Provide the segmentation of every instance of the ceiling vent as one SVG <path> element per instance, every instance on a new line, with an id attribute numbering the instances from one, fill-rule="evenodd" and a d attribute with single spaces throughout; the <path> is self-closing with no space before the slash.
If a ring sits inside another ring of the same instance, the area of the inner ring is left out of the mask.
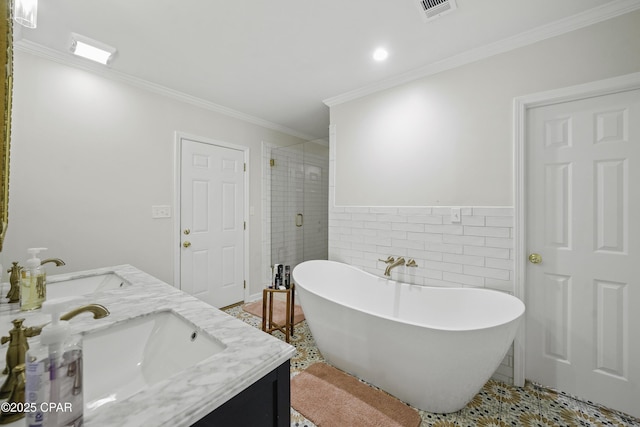
<path id="1" fill-rule="evenodd" d="M 457 7 L 455 0 L 417 0 L 425 21 L 428 21 L 437 18 L 454 10 L 458 8 Z"/>

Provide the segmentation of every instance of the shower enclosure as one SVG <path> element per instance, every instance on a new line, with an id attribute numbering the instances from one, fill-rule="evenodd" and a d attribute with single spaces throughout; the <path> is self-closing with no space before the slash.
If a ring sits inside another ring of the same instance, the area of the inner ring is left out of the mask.
<path id="1" fill-rule="evenodd" d="M 292 270 L 297 264 L 309 259 L 328 259 L 328 191 L 329 147 L 315 142 L 307 142 L 293 146 L 273 148 L 270 155 L 271 187 L 271 265 L 276 264 L 290 265 Z"/>

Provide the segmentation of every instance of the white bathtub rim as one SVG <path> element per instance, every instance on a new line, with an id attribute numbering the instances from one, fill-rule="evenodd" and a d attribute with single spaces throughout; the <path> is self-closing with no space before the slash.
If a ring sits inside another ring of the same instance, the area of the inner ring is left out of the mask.
<path id="1" fill-rule="evenodd" d="M 466 332 L 490 329 L 502 326 L 518 320 L 525 314 L 525 305 L 520 299 L 508 293 L 492 289 L 471 287 L 441 287 L 421 285 L 417 285 L 384 278 L 375 275 L 352 265 L 336 261 L 328 260 L 309 260 L 301 263 L 296 266 L 292 273 L 293 280 L 297 288 L 301 288 L 305 291 L 325 300 L 368 315 L 412 326 L 450 332 Z M 389 316 L 341 302 L 313 291 L 306 287 L 297 280 L 296 281 L 295 272 L 298 267 L 308 263 L 328 263 L 337 264 L 351 269 L 368 276 L 378 281 L 385 281 L 391 285 L 400 284 L 411 287 L 442 290 L 452 290 L 456 291 L 463 290 L 471 292 L 488 292 L 498 294 L 502 298 L 507 297 L 512 300 L 519 308 L 517 315 L 509 319 L 499 322 L 495 322 L 490 325 L 458 327 L 435 326 L 424 323 L 415 322 L 397 317 Z"/>

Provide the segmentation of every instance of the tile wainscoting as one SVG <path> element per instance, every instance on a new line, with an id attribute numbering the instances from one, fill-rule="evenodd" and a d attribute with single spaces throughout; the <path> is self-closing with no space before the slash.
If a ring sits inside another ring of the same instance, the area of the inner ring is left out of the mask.
<path id="1" fill-rule="evenodd" d="M 418 264 L 417 268 L 399 267 L 393 271 L 393 278 L 415 284 L 433 286 L 462 286 L 483 287 L 513 293 L 513 234 L 514 210 L 510 207 L 461 207 L 461 222 L 451 222 L 451 208 L 445 207 L 331 207 L 329 217 L 330 259 L 342 261 L 359 267 L 374 274 L 381 275 L 386 265 L 378 259 L 385 259 L 389 256 L 402 256 L 415 259 Z"/>

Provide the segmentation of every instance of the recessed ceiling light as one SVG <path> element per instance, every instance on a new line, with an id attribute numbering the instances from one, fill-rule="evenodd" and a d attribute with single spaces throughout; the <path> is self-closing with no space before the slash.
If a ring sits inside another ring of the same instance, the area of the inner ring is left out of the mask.
<path id="1" fill-rule="evenodd" d="M 378 61 L 382 61 L 386 60 L 388 56 L 388 52 L 386 49 L 382 48 L 378 48 L 374 51 L 373 56 L 374 60 Z"/>
<path id="2" fill-rule="evenodd" d="M 72 32 L 71 39 L 71 43 L 70 48 L 71 52 L 78 56 L 106 65 L 108 65 L 111 61 L 116 52 L 116 48 L 110 46 L 100 42 Z"/>

